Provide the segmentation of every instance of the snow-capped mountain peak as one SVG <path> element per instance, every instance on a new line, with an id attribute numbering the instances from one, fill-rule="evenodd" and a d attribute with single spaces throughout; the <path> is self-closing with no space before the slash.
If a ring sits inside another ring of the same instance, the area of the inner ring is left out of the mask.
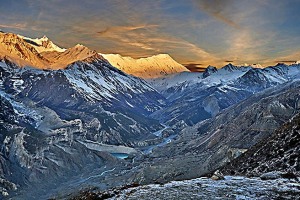
<path id="1" fill-rule="evenodd" d="M 33 39 L 28 37 L 23 37 L 25 36 L 17 35 L 22 38 L 39 52 L 39 53 L 55 51 L 58 52 L 64 52 L 66 49 L 60 47 L 55 44 L 46 36 L 45 35 L 41 38 L 37 38 Z"/>
<path id="2" fill-rule="evenodd" d="M 263 66 L 262 65 L 258 63 L 252 64 L 245 63 L 241 65 L 236 65 L 239 67 L 246 67 L 257 68 L 261 68 L 261 69 L 265 67 Z"/>
<path id="3" fill-rule="evenodd" d="M 226 65 L 222 68 L 220 68 L 228 71 L 231 71 L 238 70 L 238 67 L 230 63 Z"/>
<path id="4" fill-rule="evenodd" d="M 60 48 L 55 45 L 45 36 L 39 39 L 32 39 L 14 34 L 10 33 L 0 33 L 0 58 L 9 60 L 13 62 L 22 67 L 27 66 L 35 67 L 41 69 L 49 69 L 53 70 L 62 69 L 66 68 L 68 65 L 77 61 L 82 61 L 90 58 L 89 61 L 97 59 L 104 60 L 96 51 L 91 50 L 86 47 L 82 45 L 77 45 L 71 48 L 65 50 Z"/>
<path id="5" fill-rule="evenodd" d="M 103 60 L 103 57 L 99 55 L 96 51 L 90 49 L 80 44 L 78 44 L 68 49 L 63 52 L 59 53 L 53 53 L 43 54 L 46 58 L 52 62 L 51 67 L 53 69 L 62 69 L 62 67 L 64 68 L 68 65 L 74 62 L 79 61 L 83 61 L 83 60 L 87 61 L 88 58 L 90 58 L 89 61 L 91 61 L 97 59 Z"/>
<path id="6" fill-rule="evenodd" d="M 49 40 L 49 38 L 45 35 L 40 39 L 43 40 Z"/>
<path id="7" fill-rule="evenodd" d="M 160 54 L 149 57 L 136 59 L 131 57 L 124 57 L 118 54 L 101 54 L 104 58 L 108 60 L 112 65 L 125 72 L 139 77 L 146 78 L 156 78 L 161 77 L 172 74 L 181 72 L 188 71 L 185 67 L 174 60 L 170 55 L 166 54 Z"/>
<path id="8" fill-rule="evenodd" d="M 56 45 L 46 36 L 34 39 L 27 37 L 15 34 L 1 33 L 0 40 L 4 46 L 0 49 L 0 54 L 2 57 L 7 56 L 9 60 L 15 62 L 20 66 L 32 66 L 41 69 L 49 69 L 54 70 L 67 68 L 65 67 L 70 64 L 77 61 L 92 61 L 96 59 L 104 60 L 105 59 L 115 67 L 129 74 L 144 78 L 154 78 L 163 77 L 167 75 L 183 72 L 188 72 L 189 70 L 177 62 L 168 54 L 160 54 L 149 57 L 136 59 L 129 57 L 124 57 L 118 54 L 99 54 L 95 51 L 91 50 L 87 47 L 81 44 L 77 44 L 73 47 L 66 49 L 60 47 Z M 23 48 L 18 48 L 17 46 L 21 46 Z"/>
<path id="9" fill-rule="evenodd" d="M 81 44 L 76 44 L 75 47 L 76 48 L 88 48 L 83 45 Z"/>
<path id="10" fill-rule="evenodd" d="M 256 64 L 252 64 L 251 67 L 254 68 L 262 68 L 264 67 L 260 64 L 258 63 Z"/>
<path id="11" fill-rule="evenodd" d="M 29 44 L 21 37 L 15 34 L 11 33 L 0 33 L 0 58 L 5 58 L 14 62 L 20 66 L 25 66 L 27 65 L 36 67 L 40 68 L 48 63 L 48 60 L 46 59 L 41 55 L 40 55 L 38 51 Z"/>

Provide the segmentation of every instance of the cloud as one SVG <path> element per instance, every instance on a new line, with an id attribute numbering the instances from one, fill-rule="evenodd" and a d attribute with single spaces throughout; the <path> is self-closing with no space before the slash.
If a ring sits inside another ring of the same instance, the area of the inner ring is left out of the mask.
<path id="1" fill-rule="evenodd" d="M 280 60 L 275 62 L 279 63 L 294 63 L 298 61 L 296 60 Z"/>
<path id="2" fill-rule="evenodd" d="M 118 43 L 118 45 L 122 46 L 121 50 L 119 54 L 125 53 L 127 56 L 140 57 L 150 56 L 151 55 L 161 53 L 171 53 L 177 57 L 184 56 L 188 56 L 197 57 L 197 59 L 208 61 L 215 58 L 209 53 L 195 44 L 181 38 L 176 37 L 167 33 L 160 32 L 158 29 L 160 27 L 157 25 L 148 25 L 146 26 L 137 26 L 113 27 L 108 29 L 104 31 L 101 31 L 99 37 L 104 38 L 113 42 Z M 135 50 L 132 52 L 125 52 L 132 46 Z M 183 60 L 187 58 L 183 58 Z"/>
<path id="3" fill-rule="evenodd" d="M 27 23 L 16 23 L 12 24 L 8 25 L 10 24 L 0 24 L 0 28 L 2 29 L 5 28 L 10 29 L 21 30 L 25 30 L 27 27 Z"/>
<path id="4" fill-rule="evenodd" d="M 272 58 L 266 60 L 266 64 L 271 65 L 273 65 L 277 63 L 293 63 L 297 61 L 300 61 L 300 50 L 289 50 L 289 51 L 284 53 L 285 55 L 277 57 L 276 59 Z"/>
<path id="5" fill-rule="evenodd" d="M 299 56 L 291 54 L 297 52 L 299 44 L 298 29 L 297 11 L 289 13 L 285 1 L 275 4 L 268 0 L 243 1 L 229 0 L 207 0 L 173 1 L 160 0 L 154 1 L 122 0 L 90 0 L 83 3 L 78 0 L 22 0 L 18 1 L 8 1 L 6 6 L 0 9 L 3 14 L 0 24 L 0 30 L 15 32 L 31 37 L 40 37 L 45 34 L 60 46 L 67 48 L 79 43 L 83 44 L 102 53 L 116 53 L 137 58 L 162 53 L 168 53 L 180 63 L 186 63 L 191 67 L 197 67 L 198 62 L 203 66 L 212 65 L 219 67 L 229 61 L 239 64 L 248 63 L 258 63 L 274 62 L 280 60 L 300 60 Z M 293 15 L 291 20 L 286 20 L 289 15 Z"/>
<path id="6" fill-rule="evenodd" d="M 145 50 L 156 51 L 160 51 L 160 49 L 155 47 L 151 44 L 152 40 L 147 37 L 153 37 L 155 30 L 158 26 L 159 25 L 133 25 L 129 26 L 112 26 L 101 31 L 97 31 L 97 37 L 103 38 L 110 41 L 115 43 L 117 42 L 121 45 L 126 49 L 126 47 L 131 46 L 139 48 Z"/>
<path id="7" fill-rule="evenodd" d="M 154 27 L 158 27 L 158 25 L 137 25 L 133 26 L 134 25 L 130 26 L 121 26 L 109 27 L 104 30 L 97 32 L 100 36 L 106 36 L 110 34 L 122 33 L 123 32 L 132 31 L 141 29 L 145 29 Z"/>
<path id="8" fill-rule="evenodd" d="M 194 1 L 198 7 L 199 8 L 204 11 L 208 14 L 212 16 L 216 19 L 232 27 L 239 29 L 240 27 L 238 24 L 231 19 L 230 18 L 229 13 L 227 10 L 228 8 L 232 8 L 228 11 L 233 12 L 233 4 L 234 4 L 232 0 L 194 0 Z"/>
<path id="9" fill-rule="evenodd" d="M 263 31 L 252 29 L 244 29 L 233 32 L 226 42 L 228 46 L 227 52 L 223 52 L 223 57 L 228 61 L 234 62 L 234 63 L 238 64 L 251 63 L 255 63 L 259 62 L 260 64 L 264 63 L 268 55 L 270 50 L 272 50 L 271 46 L 272 46 L 276 33 L 272 33 L 271 31 Z"/>
<path id="10" fill-rule="evenodd" d="M 191 63 L 187 64 L 183 64 L 187 69 L 193 72 L 201 72 L 205 71 L 206 67 L 202 66 L 202 64 L 198 63 Z"/>

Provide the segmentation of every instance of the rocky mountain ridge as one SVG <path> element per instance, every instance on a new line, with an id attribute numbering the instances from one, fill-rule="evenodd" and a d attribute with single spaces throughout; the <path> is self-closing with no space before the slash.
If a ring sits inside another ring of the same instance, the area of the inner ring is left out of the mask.
<path id="1" fill-rule="evenodd" d="M 1 57 L 9 60 L 12 62 L 17 64 L 22 67 L 28 66 L 33 67 L 40 69 L 56 70 L 61 69 L 65 69 L 68 65 L 73 63 L 77 61 L 82 61 L 88 58 L 99 59 L 105 60 L 95 51 L 93 51 L 82 45 L 77 45 L 73 47 L 66 50 L 59 48 L 46 38 L 43 38 L 39 40 L 30 40 L 27 38 L 11 33 L 0 33 Z M 33 43 L 38 41 L 42 44 Z M 41 50 L 41 45 L 44 50 Z"/>
<path id="2" fill-rule="evenodd" d="M 203 74 L 197 73 L 182 73 L 159 79 L 155 79 L 148 81 L 151 85 L 159 91 L 169 100 L 169 104 L 162 110 L 160 110 L 152 114 L 152 116 L 158 118 L 164 123 L 170 125 L 185 123 L 190 126 L 198 122 L 215 116 L 221 111 L 255 94 L 268 88 L 273 88 L 296 79 L 300 76 L 300 65 L 279 65 L 262 69 L 247 67 L 239 67 L 229 64 L 220 69 L 217 69 L 209 66 Z"/>
<path id="3" fill-rule="evenodd" d="M 84 46 L 79 44 L 68 49 L 60 48 L 45 36 L 34 39 L 11 33 L 0 33 L 0 43 L 2 46 L 1 56 L 5 56 L 13 62 L 18 63 L 19 66 L 32 66 L 41 69 L 49 69 L 53 70 L 64 69 L 68 65 L 74 62 L 83 60 L 90 57 L 96 57 L 99 59 L 107 59 L 112 65 L 128 74 L 144 78 L 152 78 L 165 76 L 167 75 L 185 71 L 190 71 L 177 62 L 167 54 L 161 54 L 145 58 L 136 59 L 129 57 L 123 57 L 117 54 L 99 54 L 95 51 L 91 50 Z M 17 45 L 13 49 L 9 46 L 13 44 Z"/>

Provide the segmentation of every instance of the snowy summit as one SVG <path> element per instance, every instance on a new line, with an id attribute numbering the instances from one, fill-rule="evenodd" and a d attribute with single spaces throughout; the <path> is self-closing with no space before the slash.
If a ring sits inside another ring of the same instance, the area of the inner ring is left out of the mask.
<path id="1" fill-rule="evenodd" d="M 131 57 L 124 57 L 118 54 L 101 54 L 104 58 L 108 60 L 112 65 L 125 72 L 132 75 L 140 77 L 150 79 L 148 78 L 153 78 L 164 77 L 164 76 L 181 72 L 188 71 L 185 67 L 174 60 L 171 56 L 167 54 L 163 54 L 155 55 L 150 57 L 135 59 Z"/>

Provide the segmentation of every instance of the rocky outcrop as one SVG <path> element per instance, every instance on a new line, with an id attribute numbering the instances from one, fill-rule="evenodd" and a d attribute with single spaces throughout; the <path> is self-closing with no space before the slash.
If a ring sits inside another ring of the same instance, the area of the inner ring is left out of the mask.
<path id="1" fill-rule="evenodd" d="M 255 176 L 260 175 L 264 173 L 270 172 L 275 173 L 272 171 L 279 171 L 287 173 L 293 173 L 299 176 L 300 174 L 300 115 L 297 115 L 283 125 L 273 133 L 270 137 L 266 138 L 251 148 L 245 153 L 225 166 L 222 170 L 230 174 L 241 174 L 249 176 Z M 281 175 L 277 173 L 279 177 L 281 177 Z M 265 173 L 263 177 L 267 176 Z"/>
<path id="2" fill-rule="evenodd" d="M 212 180 L 224 180 L 224 175 L 218 170 L 216 170 L 211 177 Z"/>
<path id="3" fill-rule="evenodd" d="M 89 199 L 113 199 L 120 200 L 125 199 L 134 200 L 143 199 L 147 200 L 158 199 L 299 199 L 300 195 L 299 184 L 291 180 L 284 179 L 263 181 L 258 178 L 248 178 L 227 176 L 224 180 L 216 181 L 205 178 L 200 178 L 191 180 L 179 181 L 174 181 L 164 184 L 155 184 L 140 186 L 130 185 L 102 192 L 96 191 L 83 191 L 74 197 L 71 197 L 72 200 Z"/>
<path id="4" fill-rule="evenodd" d="M 203 74 L 204 79 L 205 78 L 216 72 L 217 72 L 217 68 L 212 66 L 208 66 L 205 70 Z"/>

